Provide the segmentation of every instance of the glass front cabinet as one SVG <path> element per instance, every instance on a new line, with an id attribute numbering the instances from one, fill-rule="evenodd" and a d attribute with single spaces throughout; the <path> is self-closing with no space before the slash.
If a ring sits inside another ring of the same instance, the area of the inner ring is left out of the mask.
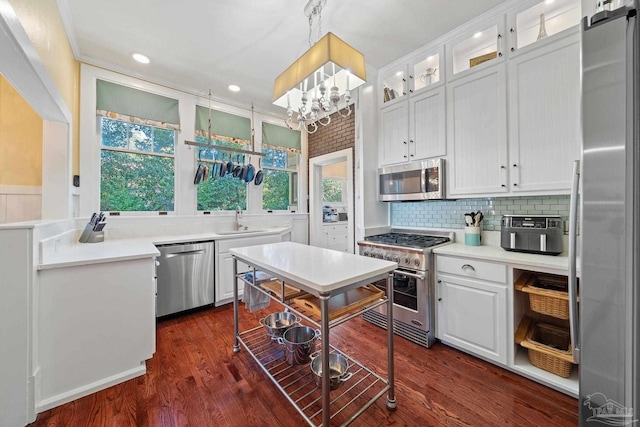
<path id="1" fill-rule="evenodd" d="M 504 16 L 502 15 L 497 18 L 479 27 L 474 28 L 447 44 L 447 57 L 449 62 L 448 73 L 448 78 L 451 79 L 465 75 L 472 70 L 478 70 L 486 67 L 504 59 L 505 34 L 504 33 Z"/>
<path id="2" fill-rule="evenodd" d="M 581 5 L 579 0 L 530 0 L 522 2 L 521 6 L 510 13 L 507 17 L 509 36 L 508 44 L 510 53 L 515 53 L 519 50 L 567 30 L 580 24 L 581 16 Z"/>

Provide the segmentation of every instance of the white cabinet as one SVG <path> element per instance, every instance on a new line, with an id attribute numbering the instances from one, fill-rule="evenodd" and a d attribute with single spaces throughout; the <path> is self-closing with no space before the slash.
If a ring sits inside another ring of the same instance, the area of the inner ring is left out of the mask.
<path id="1" fill-rule="evenodd" d="M 506 364 L 508 343 L 507 323 L 507 308 L 508 294 L 506 265 L 437 255 L 436 260 L 436 284 L 437 336 L 441 341 L 487 359 Z"/>
<path id="2" fill-rule="evenodd" d="M 576 27 L 571 35 L 516 56 L 509 61 L 509 159 L 510 191 L 515 192 L 531 192 L 570 191 L 573 161 L 580 158 L 581 137 L 580 116 L 580 36 Z"/>
<path id="3" fill-rule="evenodd" d="M 409 159 L 416 160 L 433 157 L 444 156 L 446 152 L 445 91 L 442 85 L 435 89 L 422 91 L 418 94 L 410 96 L 409 101 Z"/>
<path id="4" fill-rule="evenodd" d="M 448 80 L 464 76 L 478 71 L 495 64 L 504 60 L 503 47 L 505 38 L 504 35 L 504 15 L 501 14 L 494 19 L 479 26 L 468 28 L 463 34 L 447 43 L 447 57 L 448 63 L 447 72 Z"/>
<path id="5" fill-rule="evenodd" d="M 155 351 L 155 258 L 149 257 L 137 259 L 38 270 L 37 301 L 38 312 L 36 317 L 38 372 L 36 382 L 36 406 L 38 411 L 43 411 L 145 373 L 145 360 L 150 359 Z"/>
<path id="6" fill-rule="evenodd" d="M 382 140 L 380 158 L 380 165 L 388 165 L 446 155 L 445 95 L 444 86 L 440 86 L 429 90 L 422 90 L 419 94 L 410 96 L 408 100 L 386 107 L 381 112 L 382 122 Z"/>
<path id="7" fill-rule="evenodd" d="M 380 165 L 385 165 L 403 162 L 409 160 L 408 129 L 408 105 L 405 101 L 386 107 L 381 112 L 381 126 Z"/>
<path id="8" fill-rule="evenodd" d="M 227 303 L 232 302 L 233 298 L 233 259 L 228 249 L 233 248 L 278 242 L 282 240 L 282 236 L 278 234 L 274 235 L 251 237 L 247 237 L 215 241 L 215 251 L 216 255 L 215 270 L 215 306 Z M 249 271 L 249 266 L 242 263 L 238 263 L 238 273 Z M 240 284 L 238 289 L 240 296 L 243 294 L 243 286 Z"/>
<path id="9" fill-rule="evenodd" d="M 336 250 L 344 252 L 348 252 L 348 227 L 346 223 L 345 224 L 323 225 L 323 242 L 325 243 L 324 247 L 328 249 Z"/>
<path id="10" fill-rule="evenodd" d="M 449 162 L 448 175 L 448 195 L 453 197 L 461 195 L 475 195 L 507 192 L 507 122 L 505 64 L 498 64 L 467 75 L 447 85 L 447 137 Z"/>
<path id="11" fill-rule="evenodd" d="M 383 76 L 380 82 L 382 97 L 382 107 L 380 113 L 381 132 L 379 162 L 380 166 L 388 165 L 434 157 L 444 156 L 446 152 L 445 97 L 443 76 L 444 50 L 443 45 L 436 48 L 428 49 L 416 55 L 407 63 L 397 66 L 393 66 L 382 72 Z M 400 94 L 391 100 L 389 90 L 394 86 L 393 93 Z"/>

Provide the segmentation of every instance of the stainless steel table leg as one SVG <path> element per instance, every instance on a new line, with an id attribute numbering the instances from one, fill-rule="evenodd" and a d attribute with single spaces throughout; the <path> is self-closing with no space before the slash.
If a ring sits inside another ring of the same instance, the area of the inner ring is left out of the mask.
<path id="1" fill-rule="evenodd" d="M 322 363 L 322 427 L 330 427 L 331 412 L 330 409 L 330 380 L 329 357 L 329 351 L 330 347 L 329 342 L 329 310 L 328 303 L 330 295 L 319 295 L 321 306 L 321 337 L 322 347 L 321 351 Z"/>
<path id="2" fill-rule="evenodd" d="M 238 353 L 240 350 L 238 335 L 239 335 L 238 308 L 239 303 L 238 300 L 238 291 L 237 268 L 237 260 L 234 256 L 233 261 L 233 277 L 234 285 L 233 283 L 234 296 L 234 300 L 233 304 L 234 310 L 234 338 L 233 353 Z"/>
<path id="3" fill-rule="evenodd" d="M 394 411 L 397 407 L 394 388 L 394 343 L 393 320 L 393 272 L 391 272 L 387 279 L 388 311 L 387 309 L 388 317 L 387 321 L 388 357 L 388 377 L 389 389 L 386 404 L 387 408 Z"/>

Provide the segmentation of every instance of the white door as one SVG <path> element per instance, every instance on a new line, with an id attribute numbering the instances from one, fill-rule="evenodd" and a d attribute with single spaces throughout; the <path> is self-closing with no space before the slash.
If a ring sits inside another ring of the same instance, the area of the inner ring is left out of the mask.
<path id="1" fill-rule="evenodd" d="M 449 145 L 450 167 L 448 173 L 448 193 L 454 195 L 499 193 L 508 191 L 507 184 L 507 138 L 505 65 L 500 64 L 471 74 L 447 85 L 447 116 L 448 131 L 447 138 Z"/>
<path id="2" fill-rule="evenodd" d="M 506 286 L 499 285 L 438 273 L 436 286 L 437 298 L 438 338 L 445 342 L 469 351 L 483 357 L 506 364 L 507 358 L 507 320 L 506 313 L 507 295 Z"/>
<path id="3" fill-rule="evenodd" d="M 438 88 L 421 93 L 410 98 L 409 129 L 409 152 L 411 160 L 418 160 L 433 157 L 440 157 L 446 155 L 445 91 L 443 85 Z"/>
<path id="4" fill-rule="evenodd" d="M 409 160 L 408 137 L 408 104 L 404 101 L 395 104 L 381 110 L 381 118 L 382 136 L 380 148 L 380 166 L 404 162 Z"/>
<path id="5" fill-rule="evenodd" d="M 573 161 L 580 158 L 581 137 L 580 108 L 580 39 L 578 33 L 541 48 L 537 49 L 511 59 L 509 66 L 510 93 L 509 114 L 510 142 L 510 161 L 511 191 L 536 191 L 569 190 L 571 185 Z"/>

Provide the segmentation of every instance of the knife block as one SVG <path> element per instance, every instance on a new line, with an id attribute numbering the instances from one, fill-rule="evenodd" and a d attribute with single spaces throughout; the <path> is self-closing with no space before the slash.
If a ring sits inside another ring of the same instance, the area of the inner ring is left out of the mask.
<path id="1" fill-rule="evenodd" d="M 104 231 L 91 231 L 85 243 L 94 243 L 103 242 L 104 240 Z"/>

